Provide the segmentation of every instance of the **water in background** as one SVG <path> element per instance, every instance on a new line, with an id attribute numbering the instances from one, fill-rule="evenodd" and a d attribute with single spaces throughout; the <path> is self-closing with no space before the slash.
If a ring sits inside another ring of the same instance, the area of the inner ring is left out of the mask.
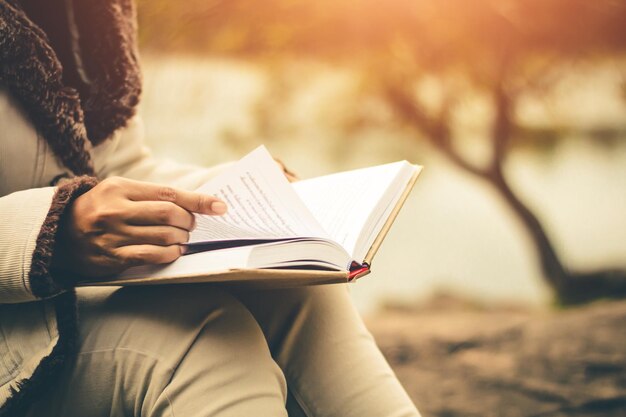
<path id="1" fill-rule="evenodd" d="M 354 140 L 343 140 L 322 121 L 333 109 L 327 104 L 341 99 L 342 88 L 349 80 L 339 71 L 304 80 L 308 87 L 288 109 L 278 109 L 285 121 L 285 132 L 278 138 L 264 138 L 256 134 L 258 127 L 253 116 L 258 109 L 256 100 L 265 92 L 263 72 L 256 67 L 228 61 L 158 57 L 144 62 L 145 86 L 142 107 L 148 141 L 158 155 L 182 161 L 206 165 L 237 159 L 262 142 L 303 178 L 402 159 L 425 165 L 425 170 L 375 260 L 372 274 L 351 287 L 360 311 L 368 312 L 385 302 L 411 303 L 428 297 L 438 290 L 450 291 L 485 302 L 512 302 L 540 307 L 550 302 L 549 292 L 544 284 L 528 237 L 504 204 L 487 186 L 473 179 L 416 142 L 383 130 L 373 130 Z M 626 143 L 622 141 L 608 149 L 593 144 L 588 140 L 575 138 L 563 142 L 547 157 L 529 152 L 518 152 L 510 159 L 508 173 L 514 186 L 543 219 L 564 260 L 572 267 L 626 266 Z M 611 96 L 612 80 L 601 78 L 587 91 L 579 87 L 580 102 L 567 112 L 578 120 L 605 118 L 625 124 L 626 116 L 623 100 Z M 600 95 L 599 89 L 606 88 L 605 101 L 588 100 L 590 94 Z"/>

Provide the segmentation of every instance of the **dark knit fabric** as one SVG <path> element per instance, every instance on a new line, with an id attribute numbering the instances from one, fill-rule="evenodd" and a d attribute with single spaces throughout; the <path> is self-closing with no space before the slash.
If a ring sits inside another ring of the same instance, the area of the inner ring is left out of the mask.
<path id="1" fill-rule="evenodd" d="M 135 114 L 141 91 L 141 79 L 136 46 L 136 20 L 132 0 L 74 0 L 77 27 L 80 34 L 80 50 L 85 52 L 82 60 L 86 74 L 90 81 L 80 93 L 83 98 L 83 107 L 88 135 L 91 142 L 96 145 L 108 138 L 116 130 L 125 126 L 127 121 Z M 106 30 L 94 30 L 94 28 L 106 28 Z"/>

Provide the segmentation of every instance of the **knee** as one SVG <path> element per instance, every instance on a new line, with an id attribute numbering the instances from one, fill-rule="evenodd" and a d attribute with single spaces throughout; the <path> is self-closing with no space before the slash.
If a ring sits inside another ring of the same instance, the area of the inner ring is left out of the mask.
<path id="1" fill-rule="evenodd" d="M 261 325 L 271 341 L 276 334 L 283 334 L 288 330 L 297 330 L 303 332 L 313 331 L 314 334 L 323 331 L 333 332 L 341 328 L 341 332 L 347 332 L 346 337 L 350 337 L 355 334 L 361 336 L 368 333 L 353 303 L 345 284 L 301 287 L 289 289 L 258 291 L 244 291 L 234 294 L 249 309 Z"/>
<path id="2" fill-rule="evenodd" d="M 277 312 L 287 313 L 287 316 L 300 316 L 302 319 L 307 318 L 334 317 L 338 315 L 350 314 L 351 315 L 355 313 L 355 309 L 347 289 L 346 285 L 339 284 L 335 285 L 330 285 L 308 286 L 290 289 L 280 290 L 268 294 L 264 294 L 260 299 L 266 298 L 265 303 L 266 305 L 274 308 Z"/>
<path id="3" fill-rule="evenodd" d="M 254 415 L 260 408 L 270 415 L 283 415 L 287 392 L 284 374 L 272 357 L 266 339 L 257 322 L 250 312 L 242 303 L 226 292 L 211 291 L 203 296 L 189 298 L 192 304 L 198 301 L 197 305 L 184 308 L 189 311 L 184 315 L 190 330 L 187 340 L 181 337 L 171 364 L 174 373 L 167 389 L 172 402 L 172 407 L 178 410 L 177 415 L 192 415 L 185 411 L 198 399 L 213 398 L 210 405 L 203 404 L 207 415 Z M 194 311 L 203 311 L 197 317 Z M 201 287 L 195 291 L 202 293 Z"/>

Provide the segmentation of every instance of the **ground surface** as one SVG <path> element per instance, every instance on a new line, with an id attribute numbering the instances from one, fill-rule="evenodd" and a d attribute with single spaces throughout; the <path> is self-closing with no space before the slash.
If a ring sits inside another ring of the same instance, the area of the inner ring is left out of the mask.
<path id="1" fill-rule="evenodd" d="M 443 298 L 423 308 L 406 310 L 391 309 L 371 317 L 368 324 L 377 341 L 424 417 L 556 417 L 569 416 L 626 417 L 626 302 L 600 302 L 580 308 L 555 311 L 535 312 L 518 309 L 484 309 Z"/>

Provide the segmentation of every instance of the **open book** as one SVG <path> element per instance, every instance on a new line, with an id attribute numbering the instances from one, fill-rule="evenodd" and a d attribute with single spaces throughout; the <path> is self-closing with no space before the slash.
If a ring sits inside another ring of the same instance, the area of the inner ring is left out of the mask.
<path id="1" fill-rule="evenodd" d="M 280 286 L 352 281 L 368 273 L 372 259 L 416 180 L 421 168 L 404 161 L 329 175 L 290 184 L 265 147 L 262 145 L 196 191 L 217 196 L 228 204 L 228 212 L 222 216 L 196 215 L 196 228 L 191 232 L 185 255 L 168 265 L 134 267 L 106 282 L 88 283 L 84 285 L 118 285 L 195 282 L 252 282 Z"/>

